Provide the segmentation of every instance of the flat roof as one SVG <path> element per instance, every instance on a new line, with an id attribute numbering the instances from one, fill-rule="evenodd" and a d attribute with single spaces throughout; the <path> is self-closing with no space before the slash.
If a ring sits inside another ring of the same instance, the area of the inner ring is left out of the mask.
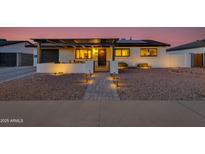
<path id="1" fill-rule="evenodd" d="M 130 40 L 115 38 L 59 38 L 61 39 L 55 38 L 33 38 L 32 40 L 39 43 L 44 44 L 50 45 L 52 44 L 58 46 L 58 45 L 73 46 L 90 46 L 94 45 L 105 46 L 112 46 L 110 45 L 119 46 L 140 46 L 170 46 L 170 44 L 164 43 L 158 41 L 152 40 L 138 40 L 128 39 Z"/>
<path id="2" fill-rule="evenodd" d="M 153 40 L 119 40 L 116 42 L 116 46 L 141 46 L 145 47 L 148 46 L 146 47 L 159 46 L 170 46 L 170 44 L 165 43 Z"/>

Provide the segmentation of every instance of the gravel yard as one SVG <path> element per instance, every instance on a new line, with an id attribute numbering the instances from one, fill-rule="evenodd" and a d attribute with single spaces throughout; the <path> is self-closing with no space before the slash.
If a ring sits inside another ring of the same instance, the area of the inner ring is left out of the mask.
<path id="1" fill-rule="evenodd" d="M 126 69 L 124 73 L 119 74 L 120 80 L 120 86 L 117 90 L 121 100 L 205 100 L 205 69 L 201 68 L 193 68 L 191 69 L 151 69 L 147 70 L 131 69 Z"/>
<path id="2" fill-rule="evenodd" d="M 84 95 L 87 85 L 83 83 L 83 75 L 77 74 L 64 75 L 56 76 L 49 74 L 36 74 L 22 78 L 6 82 L 0 84 L 0 99 L 1 101 L 6 100 L 77 100 L 81 99 Z"/>

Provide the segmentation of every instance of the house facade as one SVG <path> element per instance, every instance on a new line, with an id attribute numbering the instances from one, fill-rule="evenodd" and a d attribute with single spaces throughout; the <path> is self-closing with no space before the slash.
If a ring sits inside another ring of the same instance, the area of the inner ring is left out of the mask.
<path id="1" fill-rule="evenodd" d="M 130 40 L 115 38 L 88 38 L 80 39 L 32 39 L 38 43 L 38 59 L 39 67 L 42 67 L 46 65 L 52 65 L 52 67 L 57 66 L 53 63 L 60 65 L 70 64 L 82 64 L 89 61 L 93 63 L 92 67 L 93 71 L 110 71 L 114 65 L 116 67 L 116 63 L 123 62 L 127 63 L 131 67 L 136 67 L 140 63 L 147 63 L 151 66 L 155 68 L 162 68 L 169 67 L 169 60 L 165 50 L 171 45 L 153 40 L 134 40 L 130 39 Z"/>
<path id="2" fill-rule="evenodd" d="M 33 44 L 28 41 L 9 41 L 4 39 L 0 39 L 0 66 L 31 66 L 36 65 L 37 61 L 36 59 L 35 61 L 34 53 L 37 49 Z"/>
<path id="3" fill-rule="evenodd" d="M 205 40 L 198 40 L 193 42 L 181 45 L 173 48 L 167 49 L 167 53 L 169 54 L 170 58 L 170 67 L 189 67 L 187 68 L 194 67 L 205 67 Z"/>

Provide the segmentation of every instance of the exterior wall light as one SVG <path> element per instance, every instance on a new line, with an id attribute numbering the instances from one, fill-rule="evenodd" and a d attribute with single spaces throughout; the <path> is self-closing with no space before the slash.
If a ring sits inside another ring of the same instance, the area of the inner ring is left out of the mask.
<path id="1" fill-rule="evenodd" d="M 85 82 L 88 83 L 89 81 L 89 74 L 85 74 Z"/>
<path id="2" fill-rule="evenodd" d="M 52 74 L 55 76 L 59 76 L 65 74 L 62 72 L 56 72 Z"/>
<path id="3" fill-rule="evenodd" d="M 111 76 L 113 80 L 113 84 L 117 86 L 115 87 L 119 87 L 119 77 L 116 76 L 118 75 L 114 72 L 115 73 L 111 74 Z"/>

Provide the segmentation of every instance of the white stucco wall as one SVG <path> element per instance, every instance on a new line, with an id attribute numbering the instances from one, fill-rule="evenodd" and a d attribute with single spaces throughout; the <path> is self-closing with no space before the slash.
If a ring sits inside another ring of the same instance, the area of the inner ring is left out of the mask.
<path id="1" fill-rule="evenodd" d="M 186 67 L 186 63 L 185 58 L 186 60 L 186 54 L 171 54 L 169 55 L 170 59 L 170 67 Z"/>
<path id="2" fill-rule="evenodd" d="M 37 48 L 32 49 L 34 50 L 33 53 L 34 53 L 33 56 L 33 66 L 37 66 L 38 58 L 37 52 Z"/>
<path id="3" fill-rule="evenodd" d="M 115 60 L 119 62 L 123 61 L 127 63 L 130 66 L 134 66 L 134 67 L 139 63 L 147 63 L 153 67 L 158 68 L 169 67 L 169 57 L 166 52 L 166 48 L 164 47 L 158 47 L 158 55 L 155 57 L 141 57 L 140 54 L 140 48 L 146 48 L 144 47 L 122 47 L 125 48 L 130 48 L 130 56 L 128 57 L 115 57 Z M 59 61 L 65 63 L 66 63 L 70 60 L 74 60 L 75 59 L 75 55 L 74 48 L 60 48 L 59 51 Z M 110 48 L 106 48 L 106 59 L 107 61 L 111 61 L 112 59 L 112 49 Z M 93 60 L 97 60 L 97 58 L 95 54 L 94 53 L 96 52 L 93 52 Z M 155 47 L 149 47 L 152 48 L 157 48 Z M 93 51 L 95 50 L 94 48 Z M 121 48 L 120 46 L 119 48 Z"/>
<path id="4" fill-rule="evenodd" d="M 66 74 L 67 73 L 93 73 L 93 63 L 92 61 L 88 61 L 84 63 L 62 64 L 48 63 L 43 63 L 37 64 L 37 73 L 59 73 L 61 72 Z"/>
<path id="5" fill-rule="evenodd" d="M 148 63 L 151 67 L 156 68 L 176 67 L 191 67 L 191 53 L 205 53 L 205 47 L 203 48 L 199 48 L 191 49 L 176 51 L 166 52 L 167 47 L 157 47 L 158 51 L 158 55 L 155 57 L 141 57 L 140 54 L 140 48 L 148 48 L 146 47 L 115 47 L 118 48 L 130 48 L 130 56 L 128 57 L 115 57 L 115 60 L 119 62 L 123 61 L 127 63 L 129 66 L 136 67 L 137 64 L 142 63 Z M 65 63 L 69 62 L 69 60 L 73 60 L 75 59 L 75 55 L 74 48 L 60 48 L 59 51 L 59 61 Z M 106 54 L 107 60 L 108 61 L 112 60 L 112 55 L 111 48 L 107 48 L 106 50 Z M 97 60 L 97 58 L 93 53 L 93 60 Z M 148 47 L 151 48 L 157 48 L 155 47 Z"/>
<path id="6" fill-rule="evenodd" d="M 112 59 L 112 48 L 110 47 L 111 48 L 106 48 L 106 59 L 107 61 L 111 61 Z"/>
<path id="7" fill-rule="evenodd" d="M 25 47 L 25 43 L 16 43 L 18 44 L 9 45 L 0 47 L 0 53 L 17 53 L 18 52 L 22 53 L 33 54 L 35 48 L 27 47 Z"/>
<path id="8" fill-rule="evenodd" d="M 130 66 L 135 67 L 140 63 L 148 63 L 151 67 L 156 68 L 170 67 L 169 66 L 169 57 L 166 52 L 167 47 L 148 47 L 151 48 L 157 48 L 158 50 L 158 55 L 155 57 L 141 57 L 140 54 L 140 48 L 149 48 L 147 47 L 118 47 L 121 48 L 130 48 L 130 56 L 128 57 L 115 57 L 115 60 L 119 62 L 123 61 L 127 63 Z"/>
<path id="9" fill-rule="evenodd" d="M 71 60 L 74 60 L 75 58 L 74 48 L 60 48 L 59 51 L 59 62 L 68 63 L 70 59 Z"/>
<path id="10" fill-rule="evenodd" d="M 110 61 L 110 72 L 111 74 L 115 73 L 118 74 L 119 73 L 118 70 L 118 62 L 116 61 Z"/>
<path id="11" fill-rule="evenodd" d="M 191 67 L 191 55 L 192 53 L 195 54 L 193 53 L 197 54 L 196 53 L 200 54 L 201 53 L 205 53 L 205 47 L 201 48 L 187 49 L 184 50 L 170 51 L 166 53 L 170 56 L 170 67 Z"/>

